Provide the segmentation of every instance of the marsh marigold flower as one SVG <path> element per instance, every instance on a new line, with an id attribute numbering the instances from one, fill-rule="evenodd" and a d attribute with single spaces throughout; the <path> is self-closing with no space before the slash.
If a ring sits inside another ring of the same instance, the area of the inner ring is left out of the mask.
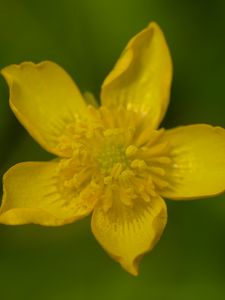
<path id="1" fill-rule="evenodd" d="M 101 106 L 85 103 L 84 98 L 68 74 L 55 63 L 47 61 L 36 64 L 29 62 L 5 67 L 1 72 L 10 87 L 10 105 L 16 116 L 32 136 L 43 148 L 59 157 L 49 162 L 27 162 L 14 165 L 3 177 L 4 192 L 0 213 L 0 223 L 14 225 L 32 223 L 48 226 L 57 226 L 73 222 L 92 213 L 91 226 L 94 235 L 104 249 L 130 273 L 136 275 L 138 271 L 138 264 L 143 254 L 152 249 L 161 236 L 167 220 L 167 211 L 163 197 L 175 200 L 183 200 L 215 195 L 224 191 L 225 187 L 225 129 L 202 124 L 186 126 L 168 130 L 157 129 L 168 107 L 172 73 L 172 64 L 170 54 L 164 36 L 157 24 L 151 23 L 148 27 L 131 39 L 115 66 L 103 83 L 101 93 Z"/>

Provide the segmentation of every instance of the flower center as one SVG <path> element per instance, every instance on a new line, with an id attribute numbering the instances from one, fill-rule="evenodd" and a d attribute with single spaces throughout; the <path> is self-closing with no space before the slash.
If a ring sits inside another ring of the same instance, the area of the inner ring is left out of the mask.
<path id="1" fill-rule="evenodd" d="M 129 167 L 128 166 L 128 160 L 125 154 L 125 149 L 124 145 L 120 144 L 106 144 L 101 147 L 98 157 L 97 155 L 97 160 L 99 164 L 100 169 L 103 174 L 106 175 L 110 174 L 114 166 L 118 164 L 123 168 Z"/>
<path id="2" fill-rule="evenodd" d="M 168 145 L 163 139 L 163 130 L 157 131 L 148 127 L 148 123 L 142 116 L 124 109 L 117 109 L 113 114 L 108 110 L 103 107 L 98 110 L 90 107 L 90 112 L 92 119 L 91 123 L 79 121 L 77 121 L 66 129 L 65 134 L 61 139 L 59 146 L 66 154 L 69 158 L 61 160 L 59 173 L 60 191 L 73 199 L 75 196 L 81 198 L 84 202 L 91 199 L 102 202 L 102 206 L 106 210 L 110 209 L 114 203 L 122 203 L 128 206 L 132 206 L 141 201 L 148 202 L 162 190 L 168 186 L 167 180 L 165 178 L 166 172 L 166 168 L 171 162 Z"/>

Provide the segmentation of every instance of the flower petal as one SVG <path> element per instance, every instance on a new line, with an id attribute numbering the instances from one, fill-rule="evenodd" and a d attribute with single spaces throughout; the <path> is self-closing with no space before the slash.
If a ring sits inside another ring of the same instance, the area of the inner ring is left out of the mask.
<path id="1" fill-rule="evenodd" d="M 191 125 L 189 126 L 179 127 L 165 132 L 165 139 L 172 145 L 171 156 L 173 163 L 167 170 L 167 180 L 169 183 L 169 188 L 162 193 L 162 196 L 173 199 L 184 199 L 215 195 L 225 191 L 225 129 L 218 127 L 214 127 L 207 125 Z"/>
<path id="2" fill-rule="evenodd" d="M 56 226 L 70 223 L 85 216 L 90 213 L 93 208 L 92 203 L 80 203 L 79 198 L 73 198 L 73 202 L 70 198 L 63 198 L 58 188 L 58 177 L 57 179 L 59 165 L 58 161 L 54 160 L 49 162 L 33 162 L 19 163 L 7 171 L 3 178 L 3 187 L 4 189 L 2 205 L 0 211 L 0 223 L 11 225 L 27 224 L 30 223 L 39 224 L 49 226 Z"/>
<path id="3" fill-rule="evenodd" d="M 145 203 L 136 205 L 133 208 L 122 205 L 118 207 L 112 206 L 106 213 L 103 207 L 99 206 L 95 209 L 92 218 L 92 230 L 96 238 L 102 246 L 115 260 L 119 262 L 124 269 L 133 275 L 138 275 L 138 266 L 141 258 L 146 252 L 151 250 L 159 239 L 166 223 L 167 215 L 165 202 L 160 198 L 155 198 L 148 204 Z"/>
<path id="4" fill-rule="evenodd" d="M 10 89 L 10 106 L 18 119 L 35 139 L 47 150 L 57 155 L 64 155 L 56 147 L 58 138 L 64 130 L 65 123 L 72 121 L 75 115 L 82 115 L 86 114 L 86 105 L 78 89 L 75 84 L 66 72 L 56 64 L 52 62 L 45 61 L 38 64 L 34 64 L 30 62 L 25 62 L 19 65 L 11 65 L 1 70 L 1 72 L 8 84 Z"/>
<path id="5" fill-rule="evenodd" d="M 105 80 L 102 87 L 102 93 L 101 97 L 103 105 L 110 107 L 117 107 L 118 105 L 122 105 L 129 109 L 136 111 L 139 111 L 145 115 L 148 114 L 151 125 L 155 128 L 158 126 L 166 111 L 169 102 L 170 90 L 172 75 L 172 64 L 170 54 L 165 39 L 161 30 L 156 23 L 151 23 L 148 27 L 131 39 L 115 66 L 114 68 Z"/>

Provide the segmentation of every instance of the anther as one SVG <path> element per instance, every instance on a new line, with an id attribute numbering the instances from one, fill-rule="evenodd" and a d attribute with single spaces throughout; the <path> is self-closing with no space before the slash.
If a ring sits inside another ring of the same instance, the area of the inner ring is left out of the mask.
<path id="1" fill-rule="evenodd" d="M 147 165 L 144 160 L 136 159 L 132 161 L 131 164 L 131 168 L 136 169 L 146 169 L 147 167 Z"/>
<path id="2" fill-rule="evenodd" d="M 127 157 L 131 157 L 136 154 L 136 153 L 138 149 L 136 146 L 132 145 L 131 145 L 127 147 L 125 153 Z"/>

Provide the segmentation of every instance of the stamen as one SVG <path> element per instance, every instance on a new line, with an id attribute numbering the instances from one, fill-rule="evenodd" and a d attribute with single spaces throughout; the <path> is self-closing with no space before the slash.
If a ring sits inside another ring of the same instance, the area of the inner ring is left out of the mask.
<path id="1" fill-rule="evenodd" d="M 127 157 L 131 157 L 135 155 L 138 149 L 136 146 L 132 145 L 128 146 L 125 152 L 125 153 Z"/>
<path id="2" fill-rule="evenodd" d="M 153 179 L 156 186 L 161 189 L 167 188 L 169 185 L 170 184 L 166 181 L 160 178 L 156 177 L 153 178 L 155 179 Z"/>
<path id="3" fill-rule="evenodd" d="M 100 199 L 102 208 L 105 213 L 107 213 L 110 208 L 112 207 L 113 203 L 113 196 L 112 189 L 109 187 L 107 187 L 103 195 Z"/>
<path id="4" fill-rule="evenodd" d="M 153 173 L 157 175 L 164 176 L 165 176 L 166 173 L 165 170 L 159 167 L 151 167 L 150 165 L 149 170 Z"/>
<path id="5" fill-rule="evenodd" d="M 135 174 L 132 170 L 126 169 L 128 170 L 125 170 L 120 174 L 119 179 L 120 184 L 125 185 L 130 185 L 131 183 L 131 178 L 135 176 Z"/>
<path id="6" fill-rule="evenodd" d="M 132 167 L 130 168 L 137 169 L 142 169 L 142 170 L 147 168 L 147 166 L 144 160 L 136 159 L 132 161 L 130 166 Z"/>
<path id="7" fill-rule="evenodd" d="M 164 153 L 168 153 L 169 147 L 169 145 L 165 142 L 161 142 L 163 143 L 159 143 L 151 147 L 143 147 L 142 150 L 144 152 L 150 157 L 150 156 L 154 157 L 152 156 L 160 156 Z"/>

